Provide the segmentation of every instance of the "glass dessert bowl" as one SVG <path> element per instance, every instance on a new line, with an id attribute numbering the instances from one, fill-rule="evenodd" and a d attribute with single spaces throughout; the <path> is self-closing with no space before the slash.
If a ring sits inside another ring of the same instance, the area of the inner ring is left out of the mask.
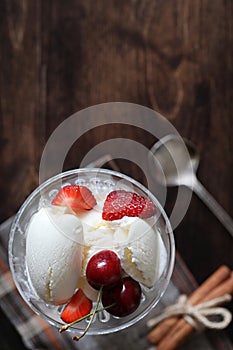
<path id="1" fill-rule="evenodd" d="M 117 172 L 103 169 L 78 169 L 62 173 L 41 184 L 26 200 L 18 212 L 12 225 L 9 240 L 9 261 L 12 274 L 18 290 L 25 301 L 40 317 L 59 329 L 67 323 L 84 315 L 84 319 L 70 326 L 69 330 L 78 334 L 83 334 L 91 317 L 91 324 L 87 334 L 105 334 L 118 331 L 132 325 L 147 315 L 158 302 L 167 288 L 173 270 L 175 249 L 172 229 L 165 213 L 157 199 L 141 184 L 129 177 Z M 78 196 L 78 202 L 73 199 Z"/>

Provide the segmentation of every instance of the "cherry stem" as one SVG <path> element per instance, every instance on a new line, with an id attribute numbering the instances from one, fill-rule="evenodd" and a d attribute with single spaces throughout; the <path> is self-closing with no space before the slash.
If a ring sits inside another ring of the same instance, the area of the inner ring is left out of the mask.
<path id="1" fill-rule="evenodd" d="M 96 304 L 89 321 L 83 333 L 79 336 L 75 336 L 71 339 L 78 341 L 86 334 L 93 321 L 95 315 L 98 309 L 99 304 L 101 300 L 102 292 L 102 286 L 99 291 Z"/>
<path id="2" fill-rule="evenodd" d="M 115 303 L 112 304 L 108 306 L 98 309 L 98 306 L 100 302 L 102 294 L 102 288 L 101 288 L 98 294 L 96 305 L 94 310 L 90 313 L 70 323 L 64 325 L 59 329 L 59 333 L 61 333 L 65 331 L 70 327 L 76 324 L 89 317 L 91 317 L 91 318 L 87 326 L 88 328 L 84 330 L 85 333 L 80 336 L 81 337 L 75 336 L 73 338 L 74 340 L 78 340 L 85 335 L 89 328 L 93 320 L 95 314 L 108 309 L 115 305 Z"/>

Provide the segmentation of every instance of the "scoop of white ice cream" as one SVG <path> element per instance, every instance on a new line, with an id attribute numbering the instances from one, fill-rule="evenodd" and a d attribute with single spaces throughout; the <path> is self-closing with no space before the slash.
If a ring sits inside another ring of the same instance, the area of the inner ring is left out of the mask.
<path id="1" fill-rule="evenodd" d="M 113 231 L 109 226 L 108 228 L 107 222 L 103 220 L 101 212 L 96 210 L 88 211 L 77 215 L 79 218 L 83 226 L 84 238 L 84 245 L 82 270 L 84 277 L 85 275 L 86 267 L 88 262 L 93 255 L 99 251 L 106 249 L 113 249 L 114 245 L 113 236 Z"/>
<path id="2" fill-rule="evenodd" d="M 119 220 L 110 221 L 106 221 L 102 219 L 102 212 L 99 210 L 91 210 L 93 211 L 88 211 L 78 214 L 78 216 L 83 225 L 84 239 L 85 246 L 84 248 L 83 271 L 84 277 L 87 264 L 91 257 L 98 252 L 105 249 L 108 249 L 116 251 L 115 247 L 116 238 L 114 237 L 118 237 L 117 242 L 124 241 L 128 236 L 129 230 L 132 223 L 139 219 L 135 217 L 126 217 L 126 216 Z"/>
<path id="3" fill-rule="evenodd" d="M 79 243 L 83 243 L 83 231 L 81 222 L 75 215 L 67 213 L 62 214 L 51 208 L 41 208 L 38 212 L 33 215 L 27 229 L 26 252 L 26 262 L 30 278 L 33 286 L 37 293 L 45 302 L 55 304 L 62 304 L 67 302 L 73 294 L 77 286 L 80 275 L 82 263 L 82 254 L 83 246 Z"/>
<path id="4" fill-rule="evenodd" d="M 160 245 L 158 233 L 153 229 L 149 223 L 142 219 L 138 218 L 131 223 L 127 236 L 124 231 L 117 231 L 115 237 L 115 243 L 119 245 L 118 253 L 120 257 L 122 266 L 126 273 L 139 282 L 149 287 L 153 286 L 158 278 L 160 271 L 159 267 L 160 263 Z"/>
<path id="5" fill-rule="evenodd" d="M 85 246 L 84 251 L 83 267 L 82 271 L 84 277 L 87 264 L 90 258 L 99 251 L 105 249 L 110 249 L 116 252 L 120 258 L 122 267 L 128 275 L 148 287 L 153 286 L 160 275 L 162 267 L 160 263 L 161 257 L 161 248 L 162 244 L 161 239 L 157 231 L 152 227 L 154 223 L 154 219 L 152 218 L 145 220 L 135 217 L 128 217 L 126 216 L 119 220 L 109 221 L 102 220 L 102 214 L 100 210 L 93 210 L 91 211 L 78 214 L 79 218 L 83 225 Z"/>

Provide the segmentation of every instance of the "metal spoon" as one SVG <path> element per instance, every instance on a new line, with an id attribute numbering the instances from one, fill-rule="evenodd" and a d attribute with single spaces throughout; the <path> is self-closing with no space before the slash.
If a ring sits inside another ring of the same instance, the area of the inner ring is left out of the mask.
<path id="1" fill-rule="evenodd" d="M 167 135 L 159 141 L 152 147 L 151 151 L 156 160 L 157 164 L 159 164 L 160 170 L 158 173 L 156 178 L 159 183 L 163 185 L 165 184 L 169 186 L 178 186 L 183 185 L 192 189 L 214 214 L 233 237 L 233 220 L 198 180 L 196 174 L 200 159 L 195 147 L 192 143 L 186 140 L 182 140 L 178 135 Z"/>

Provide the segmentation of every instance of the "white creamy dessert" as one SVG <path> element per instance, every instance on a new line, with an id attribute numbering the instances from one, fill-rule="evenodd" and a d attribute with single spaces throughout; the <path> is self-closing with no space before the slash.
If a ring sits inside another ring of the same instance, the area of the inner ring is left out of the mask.
<path id="1" fill-rule="evenodd" d="M 103 249 L 109 249 L 115 251 L 120 258 L 122 267 L 126 273 L 134 279 L 148 287 L 152 287 L 159 277 L 161 269 L 160 263 L 161 247 L 163 243 L 158 233 L 151 226 L 153 220 L 147 219 L 141 219 L 137 217 L 128 217 L 126 216 L 121 219 L 112 221 L 103 221 L 101 212 L 94 210 L 78 215 L 83 225 L 85 246 L 84 250 L 83 271 L 84 275 L 88 261 L 94 254 Z"/>
<path id="2" fill-rule="evenodd" d="M 47 303 L 58 304 L 66 303 L 74 293 L 77 288 L 81 288 L 88 298 L 95 301 L 98 293 L 87 282 L 85 273 L 88 262 L 93 255 L 101 250 L 108 249 L 115 251 L 120 259 L 122 268 L 126 274 L 147 287 L 152 287 L 161 275 L 166 257 L 166 250 L 162 240 L 155 227 L 153 218 L 145 219 L 125 216 L 120 220 L 107 221 L 102 219 L 102 211 L 104 199 L 100 199 L 94 209 L 74 214 L 70 209 L 63 207 L 42 207 L 32 217 L 27 230 L 26 261 L 31 281 L 38 295 Z"/>
<path id="3" fill-rule="evenodd" d="M 32 216 L 27 229 L 26 252 L 26 262 L 30 278 L 33 286 L 37 293 L 45 302 L 55 304 L 62 304 L 67 302 L 72 296 L 77 286 L 81 271 L 82 261 L 82 254 L 83 246 L 77 242 L 83 242 L 83 230 L 82 225 L 78 217 L 72 214 L 62 212 L 48 207 L 42 208 Z"/>
<path id="4" fill-rule="evenodd" d="M 119 243 L 119 253 L 122 267 L 127 274 L 137 281 L 143 284 L 148 287 L 152 287 L 155 283 L 159 276 L 160 260 L 160 247 L 159 236 L 149 224 L 143 219 L 138 218 L 130 225 L 123 247 Z"/>

